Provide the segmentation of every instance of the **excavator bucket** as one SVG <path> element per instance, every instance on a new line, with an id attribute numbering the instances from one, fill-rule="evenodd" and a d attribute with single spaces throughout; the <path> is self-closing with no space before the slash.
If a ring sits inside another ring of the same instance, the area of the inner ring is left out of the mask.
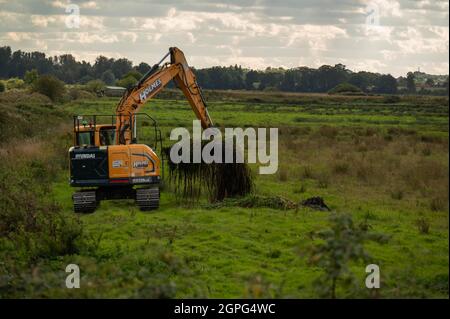
<path id="1" fill-rule="evenodd" d="M 211 202 L 221 201 L 226 198 L 233 197 L 242 197 L 252 192 L 254 187 L 252 173 L 250 169 L 246 163 L 225 163 L 224 158 L 222 163 L 205 163 L 203 160 L 199 163 L 193 163 L 192 159 L 189 163 L 175 163 L 170 160 L 170 148 L 165 148 L 166 157 L 168 161 L 169 175 L 168 182 L 174 189 L 177 195 L 181 197 L 186 202 L 198 200 L 202 194 L 206 194 Z M 234 158 L 236 158 L 235 153 L 237 149 L 233 148 Z M 224 149 L 221 154 L 226 154 Z"/>

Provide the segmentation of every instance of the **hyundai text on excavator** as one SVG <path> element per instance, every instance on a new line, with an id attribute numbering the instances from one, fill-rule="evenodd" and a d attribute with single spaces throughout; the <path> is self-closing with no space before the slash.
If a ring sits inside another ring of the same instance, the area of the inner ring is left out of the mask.
<path id="1" fill-rule="evenodd" d="M 166 55 L 156 64 L 138 81 L 136 85 L 126 91 L 117 106 L 115 115 L 109 115 L 110 123 L 106 124 L 97 123 L 98 119 L 105 115 L 78 115 L 73 117 L 74 133 L 74 145 L 69 149 L 70 165 L 70 186 L 82 188 L 73 194 L 73 204 L 75 212 L 90 213 L 96 209 L 102 199 L 134 199 L 138 207 L 142 210 L 150 210 L 158 208 L 160 195 L 159 188 L 161 182 L 162 160 L 156 153 L 156 144 L 151 147 L 145 144 L 137 144 L 136 121 L 142 106 L 164 88 L 173 80 L 178 88 L 183 92 L 196 116 L 201 122 L 203 128 L 212 127 L 212 122 L 207 110 L 206 103 L 193 71 L 189 67 L 182 51 L 172 46 Z M 161 145 L 161 134 L 155 127 Z M 162 64 L 169 55 L 171 61 Z"/>

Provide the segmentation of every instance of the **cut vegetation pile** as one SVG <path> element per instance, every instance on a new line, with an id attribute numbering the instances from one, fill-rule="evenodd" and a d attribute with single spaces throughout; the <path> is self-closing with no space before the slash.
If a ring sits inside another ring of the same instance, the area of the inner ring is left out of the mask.
<path id="1" fill-rule="evenodd" d="M 268 208 L 285 210 L 290 209 L 294 209 L 298 207 L 296 203 L 290 200 L 280 196 L 268 196 L 254 195 L 250 195 L 242 198 L 229 198 L 222 200 L 224 201 L 213 203 L 206 206 L 210 208 L 231 207 L 233 206 L 247 208 Z"/>
<path id="2" fill-rule="evenodd" d="M 175 163 L 170 160 L 170 147 L 164 150 L 168 158 L 169 174 L 169 183 L 174 186 L 176 193 L 184 199 L 195 201 L 199 199 L 200 195 L 206 191 L 209 196 L 209 200 L 212 202 L 220 201 L 229 197 L 242 197 L 252 192 L 253 188 L 253 183 L 251 171 L 246 163 L 225 163 L 224 157 L 221 163 L 205 163 L 202 158 L 201 163 L 193 163 L 192 152 L 190 163 Z M 236 151 L 234 148 L 233 153 L 234 158 L 236 158 Z M 222 153 L 225 154 L 224 147 Z"/>

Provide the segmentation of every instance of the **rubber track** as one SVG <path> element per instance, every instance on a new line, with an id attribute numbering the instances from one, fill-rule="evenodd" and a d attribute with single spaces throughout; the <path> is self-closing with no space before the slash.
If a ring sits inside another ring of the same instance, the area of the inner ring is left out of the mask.
<path id="1" fill-rule="evenodd" d="M 158 187 L 153 187 L 151 188 L 144 188 L 136 189 L 136 205 L 143 211 L 147 211 L 157 209 L 159 206 L 159 202 L 160 196 Z"/>
<path id="2" fill-rule="evenodd" d="M 74 193 L 72 197 L 73 201 L 74 212 L 77 213 L 93 213 L 97 207 L 98 203 L 96 199 L 96 192 L 95 190 L 93 191 L 82 191 Z"/>

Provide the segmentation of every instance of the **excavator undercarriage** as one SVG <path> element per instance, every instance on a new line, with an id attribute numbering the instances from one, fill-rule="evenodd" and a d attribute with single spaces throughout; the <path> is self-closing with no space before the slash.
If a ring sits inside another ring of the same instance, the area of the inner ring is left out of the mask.
<path id="1" fill-rule="evenodd" d="M 156 186 L 142 187 L 135 189 L 132 187 L 120 187 L 115 186 L 111 187 L 100 187 L 96 189 L 86 189 L 73 193 L 73 202 L 74 212 L 79 213 L 93 213 L 97 208 L 101 200 L 122 199 L 134 199 L 137 206 L 143 211 L 150 211 L 159 208 L 159 200 L 160 198 L 159 187 L 157 184 Z"/>

